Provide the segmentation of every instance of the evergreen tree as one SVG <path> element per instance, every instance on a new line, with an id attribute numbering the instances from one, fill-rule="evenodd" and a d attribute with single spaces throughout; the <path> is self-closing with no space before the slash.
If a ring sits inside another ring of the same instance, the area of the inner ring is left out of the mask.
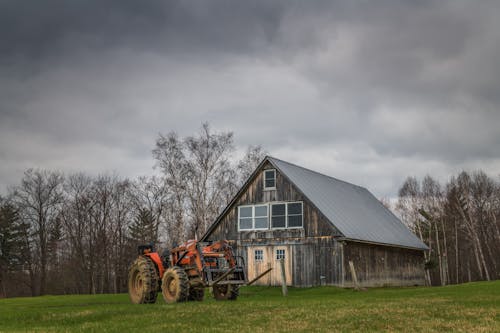
<path id="1" fill-rule="evenodd" d="M 133 223 L 129 227 L 129 234 L 131 241 L 140 244 L 144 244 L 151 243 L 156 244 L 158 236 L 156 231 L 156 227 L 154 218 L 151 212 L 147 209 L 144 208 L 139 210 L 137 215 L 134 219 Z"/>
<path id="2" fill-rule="evenodd" d="M 3 202 L 0 197 L 0 294 L 6 297 L 5 282 L 8 272 L 21 268 L 23 261 L 22 255 L 23 251 L 23 243 L 22 239 L 23 231 L 27 226 L 21 222 L 17 211 L 13 205 Z"/>

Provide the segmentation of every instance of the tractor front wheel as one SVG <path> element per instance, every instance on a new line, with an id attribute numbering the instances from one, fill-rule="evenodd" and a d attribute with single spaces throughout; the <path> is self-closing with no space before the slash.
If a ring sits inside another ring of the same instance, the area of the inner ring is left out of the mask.
<path id="1" fill-rule="evenodd" d="M 226 284 L 222 285 L 219 285 L 213 286 L 213 294 L 215 299 L 218 300 L 236 300 L 239 295 L 239 286 L 237 285 Z"/>
<path id="2" fill-rule="evenodd" d="M 162 294 L 165 302 L 170 303 L 179 302 L 183 302 L 188 300 L 189 292 L 189 280 L 187 275 L 183 268 L 175 266 L 166 270 L 163 277 L 162 282 Z"/>
<path id="3" fill-rule="evenodd" d="M 128 290 L 130 299 L 134 304 L 152 303 L 156 302 L 158 290 L 158 275 L 154 264 L 151 259 L 141 256 L 134 261 L 130 267 L 128 277 Z"/>

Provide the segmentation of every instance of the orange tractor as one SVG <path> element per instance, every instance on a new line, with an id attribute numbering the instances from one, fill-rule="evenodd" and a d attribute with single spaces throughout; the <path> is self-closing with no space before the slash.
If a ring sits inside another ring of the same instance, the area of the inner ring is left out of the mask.
<path id="1" fill-rule="evenodd" d="M 235 300 L 239 294 L 239 286 L 247 283 L 242 258 L 234 256 L 233 252 L 227 241 L 219 241 L 211 243 L 203 243 L 191 240 L 160 256 L 154 249 L 152 245 L 142 245 L 138 247 L 139 256 L 132 264 L 129 271 L 128 286 L 130 299 L 134 303 L 155 303 L 159 291 L 161 290 L 164 300 L 168 303 L 181 302 L 192 300 L 199 301 L 203 300 L 205 287 L 212 287 L 214 298 L 218 300 Z"/>

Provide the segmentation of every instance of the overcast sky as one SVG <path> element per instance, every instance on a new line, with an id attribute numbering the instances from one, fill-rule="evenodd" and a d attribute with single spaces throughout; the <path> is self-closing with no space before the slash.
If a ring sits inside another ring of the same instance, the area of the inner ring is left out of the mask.
<path id="1" fill-rule="evenodd" d="M 215 131 L 234 131 L 237 152 L 259 143 L 273 156 L 369 188 L 377 197 L 395 197 L 400 185 L 408 175 L 421 177 L 428 173 L 443 181 L 462 169 L 471 170 L 480 168 L 496 178 L 500 171 L 500 1 L 233 1 L 0 1 L 0 192 L 20 181 L 24 170 L 31 167 L 95 173 L 113 171 L 129 177 L 153 174 L 151 151 L 158 134 L 175 130 L 182 136 L 194 134 L 207 120 Z"/>

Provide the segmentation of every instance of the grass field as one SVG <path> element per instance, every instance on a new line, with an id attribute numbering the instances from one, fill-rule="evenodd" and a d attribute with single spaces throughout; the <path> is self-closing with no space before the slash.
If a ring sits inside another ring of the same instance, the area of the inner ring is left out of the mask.
<path id="1" fill-rule="evenodd" d="M 397 331 L 416 332 L 500 332 L 500 281 L 495 281 L 434 288 L 382 288 L 359 292 L 329 287 L 301 289 L 290 289 L 288 298 L 281 297 L 281 288 L 253 287 L 243 288 L 237 301 L 218 302 L 208 296 L 204 301 L 165 305 L 160 295 L 157 303 L 152 305 L 131 305 L 126 294 L 114 295 L 52 296 L 6 299 L 0 300 L 0 332 L 7 332 L 221 332 L 354 332 Z"/>

